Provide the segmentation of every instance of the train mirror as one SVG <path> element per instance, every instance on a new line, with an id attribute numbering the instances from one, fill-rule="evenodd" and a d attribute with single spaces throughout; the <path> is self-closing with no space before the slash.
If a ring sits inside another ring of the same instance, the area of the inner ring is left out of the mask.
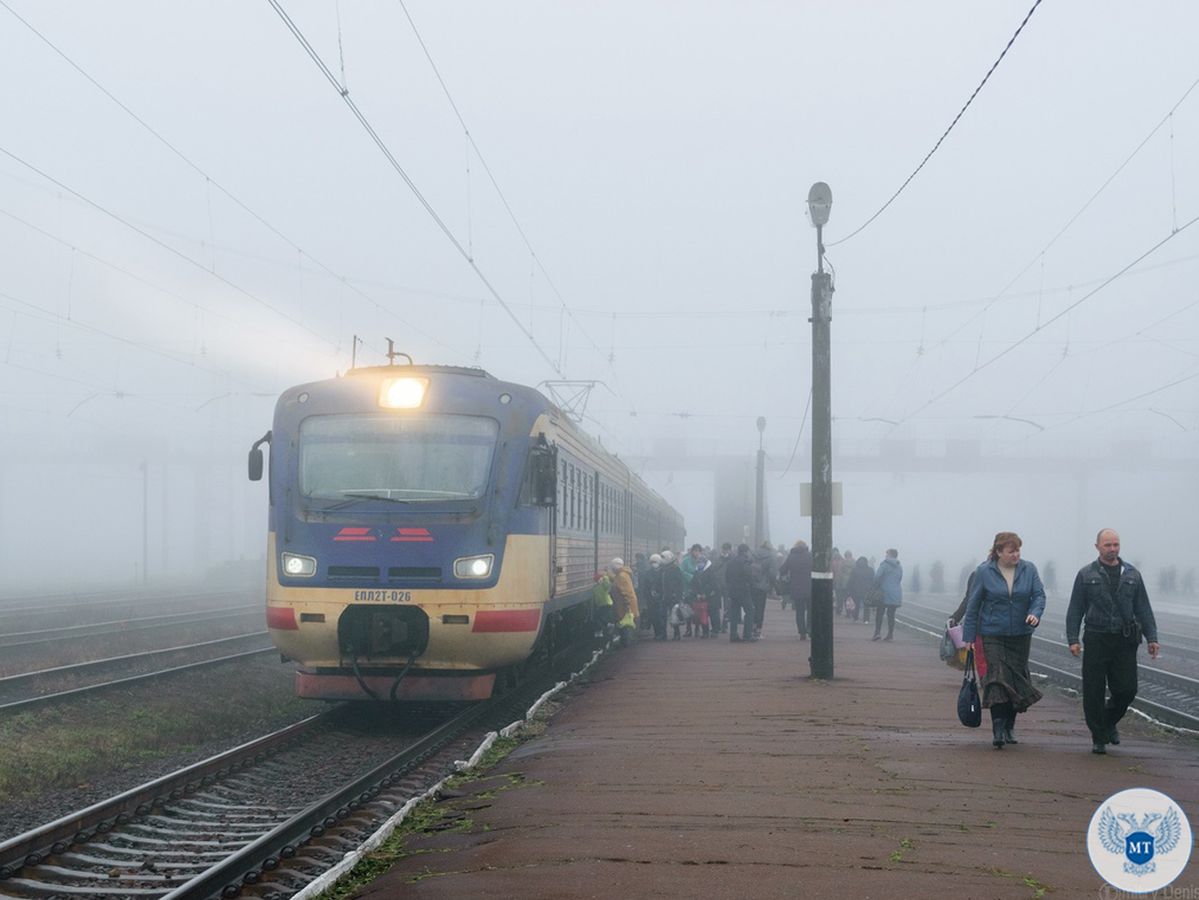
<path id="1" fill-rule="evenodd" d="M 258 481 L 262 479 L 264 464 L 263 453 L 260 446 L 264 443 L 269 443 L 273 432 L 269 431 L 253 444 L 249 452 L 248 459 L 248 476 L 250 481 Z"/>
<path id="2" fill-rule="evenodd" d="M 249 451 L 248 462 L 248 476 L 250 481 L 258 481 L 262 479 L 264 464 L 263 454 L 260 448 L 255 447 Z"/>

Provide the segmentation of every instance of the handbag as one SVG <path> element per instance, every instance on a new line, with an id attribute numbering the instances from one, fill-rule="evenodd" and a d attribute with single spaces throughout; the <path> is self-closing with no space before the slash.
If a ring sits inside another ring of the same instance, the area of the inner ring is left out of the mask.
<path id="1" fill-rule="evenodd" d="M 972 728 L 980 727 L 982 719 L 982 710 L 974 661 L 973 648 L 967 651 L 965 675 L 958 695 L 957 706 L 958 717 L 962 725 Z"/>
<path id="2" fill-rule="evenodd" d="M 873 586 L 867 593 L 865 604 L 866 608 L 875 607 L 882 607 L 884 596 L 881 587 Z"/>

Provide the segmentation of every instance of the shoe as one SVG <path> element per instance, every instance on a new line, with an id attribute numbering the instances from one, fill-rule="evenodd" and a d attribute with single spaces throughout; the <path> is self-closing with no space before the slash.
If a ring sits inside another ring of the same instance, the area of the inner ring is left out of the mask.
<path id="1" fill-rule="evenodd" d="M 1106 750 L 1105 745 L 1101 742 L 1093 742 L 1091 751 L 1093 754 L 1104 755 L 1106 754 Z"/>
<path id="2" fill-rule="evenodd" d="M 997 750 L 1001 750 L 1005 744 L 1004 729 L 1006 721 L 1002 719 L 992 719 L 993 733 L 993 745 Z"/>
<path id="3" fill-rule="evenodd" d="M 893 640 L 893 635 L 889 634 L 882 640 L 887 641 L 889 641 L 888 642 Z"/>
<path id="4" fill-rule="evenodd" d="M 1119 733 L 1116 726 L 1114 724 L 1110 729 L 1108 737 L 1108 743 L 1115 745 L 1119 745 L 1121 741 Z"/>
<path id="5" fill-rule="evenodd" d="M 735 634 L 731 634 L 729 638 L 729 642 L 732 643 L 742 642 L 742 639 Z"/>
<path id="6" fill-rule="evenodd" d="M 872 638 L 873 641 L 879 641 L 882 639 L 880 634 L 875 634 Z"/>
<path id="7" fill-rule="evenodd" d="M 806 634 L 801 634 L 799 637 L 801 641 L 807 641 L 808 639 L 808 635 Z"/>

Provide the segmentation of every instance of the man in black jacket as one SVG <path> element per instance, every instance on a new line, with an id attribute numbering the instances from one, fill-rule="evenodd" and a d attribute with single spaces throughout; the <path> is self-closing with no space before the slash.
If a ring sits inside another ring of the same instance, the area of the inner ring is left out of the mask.
<path id="1" fill-rule="evenodd" d="M 1093 738 L 1092 753 L 1106 754 L 1106 744 L 1120 744 L 1117 725 L 1137 693 L 1137 652 L 1142 636 L 1147 640 L 1150 658 L 1156 658 L 1160 649 L 1155 621 L 1141 573 L 1119 557 L 1120 537 L 1113 529 L 1102 529 L 1095 540 L 1099 558 L 1081 569 L 1075 579 L 1066 618 L 1066 632 L 1070 651 L 1077 657 L 1082 653 L 1079 637 L 1080 626 L 1085 619 L 1086 650 L 1082 667 L 1084 716 Z M 1110 686 L 1111 699 L 1105 703 L 1105 693 Z"/>
<path id="2" fill-rule="evenodd" d="M 725 578 L 728 595 L 728 605 L 730 642 L 752 641 L 757 640 L 754 636 L 755 607 L 752 593 L 753 589 L 750 549 L 747 544 L 742 543 L 738 546 L 737 555 L 728 561 L 725 571 Z M 741 623 L 744 615 L 744 637 L 738 636 L 738 627 Z"/>

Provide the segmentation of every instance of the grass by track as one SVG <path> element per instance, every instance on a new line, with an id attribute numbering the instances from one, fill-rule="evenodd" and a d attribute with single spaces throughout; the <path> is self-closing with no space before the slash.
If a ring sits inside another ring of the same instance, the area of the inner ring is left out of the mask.
<path id="1" fill-rule="evenodd" d="M 135 686 L 116 694 L 64 702 L 48 709 L 0 715 L 0 803 L 0 819 L 5 807 L 34 805 L 45 793 L 88 789 L 92 782 L 160 761 L 177 759 L 225 740 L 231 742 L 290 723 L 316 711 L 313 704 L 294 697 L 291 666 L 280 665 L 274 656 L 219 667 L 154 685 Z"/>

